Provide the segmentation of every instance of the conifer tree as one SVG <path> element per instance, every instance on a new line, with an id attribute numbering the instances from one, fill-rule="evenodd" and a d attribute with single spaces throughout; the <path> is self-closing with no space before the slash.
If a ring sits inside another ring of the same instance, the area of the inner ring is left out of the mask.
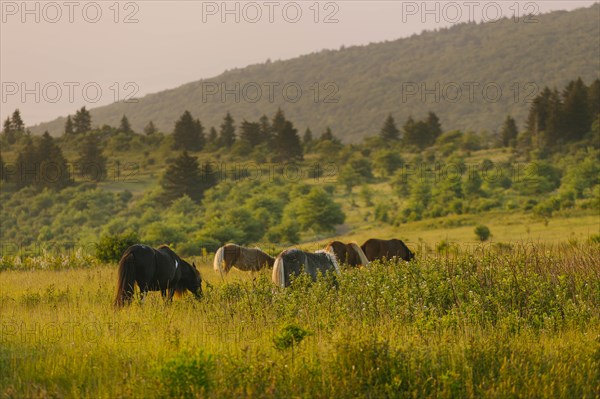
<path id="1" fill-rule="evenodd" d="M 261 142 L 265 142 L 268 143 L 271 141 L 272 137 L 272 128 L 269 119 L 266 115 L 263 114 L 259 120 L 260 128 L 260 132 L 262 137 Z"/>
<path id="2" fill-rule="evenodd" d="M 147 125 L 144 127 L 144 131 L 145 135 L 149 136 L 154 134 L 157 133 L 157 130 L 153 122 L 154 121 L 149 121 Z"/>
<path id="3" fill-rule="evenodd" d="M 3 125 L 3 132 L 5 136 L 8 143 L 9 144 L 14 144 L 16 141 L 16 137 L 15 133 L 12 129 L 12 125 L 10 117 L 9 118 L 8 116 Z"/>
<path id="4" fill-rule="evenodd" d="M 97 135 L 93 134 L 87 135 L 79 152 L 79 157 L 77 161 L 80 174 L 83 178 L 89 179 L 93 181 L 101 181 L 106 177 L 107 171 L 106 167 L 107 159 L 102 153 L 100 146 L 100 141 Z"/>
<path id="5" fill-rule="evenodd" d="M 27 136 L 27 140 L 25 145 L 18 155 L 16 165 L 16 172 L 13 176 L 13 181 L 18 189 L 35 184 L 35 183 L 39 176 L 39 162 L 38 153 L 35 148 L 31 138 Z"/>
<path id="6" fill-rule="evenodd" d="M 176 149 L 182 149 L 194 151 L 199 151 L 203 148 L 205 143 L 204 128 L 198 119 L 194 120 L 190 112 L 186 110 L 177 122 L 176 122 L 173 134 L 174 141 L 173 148 Z"/>
<path id="7" fill-rule="evenodd" d="M 216 144 L 218 140 L 218 134 L 214 126 L 210 128 L 210 131 L 208 137 L 208 142 L 212 144 Z"/>
<path id="8" fill-rule="evenodd" d="M 11 122 L 11 129 L 14 131 L 19 132 L 23 132 L 25 126 L 20 114 L 20 110 L 16 108 L 12 115 Z"/>
<path id="9" fill-rule="evenodd" d="M 229 148 L 234 144 L 235 140 L 235 130 L 234 121 L 230 113 L 228 111 L 225 117 L 224 116 L 223 122 L 220 127 L 221 127 L 219 140 L 221 145 L 227 148 Z"/>
<path id="10" fill-rule="evenodd" d="M 1 152 L 0 153 L 0 182 L 4 182 L 6 181 L 5 164 L 3 160 Z"/>
<path id="11" fill-rule="evenodd" d="M 273 119 L 272 126 L 273 135 L 272 148 L 275 153 L 275 159 L 281 161 L 302 160 L 302 147 L 299 136 L 296 129 L 293 126 L 292 122 L 286 120 L 282 110 L 279 108 Z"/>
<path id="12" fill-rule="evenodd" d="M 518 133 L 517 125 L 514 119 L 509 115 L 505 119 L 501 132 L 501 138 L 503 147 L 507 147 L 509 146 L 514 147 L 516 144 L 516 140 Z"/>
<path id="13" fill-rule="evenodd" d="M 120 125 L 118 131 L 126 133 L 133 133 L 133 131 L 126 115 L 123 115 L 122 119 L 121 117 Z"/>
<path id="14" fill-rule="evenodd" d="M 427 145 L 430 146 L 434 144 L 436 140 L 442 133 L 442 129 L 440 121 L 437 115 L 433 112 L 429 112 L 428 117 L 426 122 L 428 127 L 428 132 Z"/>
<path id="15" fill-rule="evenodd" d="M 70 115 L 69 114 L 65 123 L 64 130 L 64 135 L 69 136 L 73 135 L 74 133 L 74 127 L 72 119 Z"/>
<path id="16" fill-rule="evenodd" d="M 208 166 L 209 170 L 201 173 L 199 166 L 197 157 L 190 156 L 186 150 L 181 155 L 169 163 L 164 174 L 161 179 L 160 183 L 164 191 L 163 196 L 164 203 L 170 203 L 176 199 L 186 195 L 196 202 L 200 202 L 203 197 L 207 185 L 205 179 L 213 174 L 209 164 Z"/>
<path id="17" fill-rule="evenodd" d="M 40 167 L 39 178 L 36 182 L 39 187 L 59 190 L 69 185 L 70 181 L 70 177 L 67 162 L 60 148 L 46 130 L 41 138 L 37 150 L 38 154 L 37 157 L 40 161 Z"/>
<path id="18" fill-rule="evenodd" d="M 400 132 L 396 126 L 393 116 L 389 114 L 384 123 L 383 127 L 381 128 L 380 135 L 384 140 L 391 140 L 396 141 L 400 139 Z"/>
<path id="19" fill-rule="evenodd" d="M 563 93 L 563 99 L 564 130 L 566 138 L 568 141 L 579 140 L 590 130 L 591 122 L 588 100 L 588 89 L 580 77 L 576 80 L 569 83 Z"/>
<path id="20" fill-rule="evenodd" d="M 88 110 L 87 111 L 85 106 L 78 110 L 73 118 L 73 124 L 75 134 L 80 134 L 85 133 L 91 130 L 91 116 Z"/>
<path id="21" fill-rule="evenodd" d="M 260 123 L 254 122 L 249 122 L 245 120 L 241 123 L 240 136 L 240 140 L 244 140 L 252 146 L 255 146 L 260 144 L 262 140 L 262 137 L 260 129 Z"/>

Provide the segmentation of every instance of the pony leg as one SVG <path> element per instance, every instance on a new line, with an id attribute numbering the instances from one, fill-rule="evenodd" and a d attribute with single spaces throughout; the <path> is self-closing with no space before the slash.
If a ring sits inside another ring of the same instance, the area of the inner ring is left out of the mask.
<path id="1" fill-rule="evenodd" d="M 141 290 L 140 295 L 140 302 L 142 305 L 145 301 L 147 293 L 147 290 Z"/>
<path id="2" fill-rule="evenodd" d="M 167 300 L 168 302 L 172 302 L 175 291 L 175 290 L 174 286 L 173 288 L 169 288 L 168 292 L 168 296 Z"/>

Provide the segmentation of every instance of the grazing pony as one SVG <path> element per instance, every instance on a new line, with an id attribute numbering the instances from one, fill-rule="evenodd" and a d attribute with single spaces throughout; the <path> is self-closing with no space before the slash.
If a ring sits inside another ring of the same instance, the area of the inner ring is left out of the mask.
<path id="1" fill-rule="evenodd" d="M 337 259 L 333 253 L 322 250 L 317 251 L 313 253 L 307 252 L 297 249 L 288 249 L 279 254 L 275 260 L 272 275 L 272 281 L 281 288 L 290 286 L 292 276 L 297 276 L 304 272 L 311 276 L 312 280 L 316 281 L 318 273 L 334 272 L 339 275 L 340 271 Z"/>
<path id="2" fill-rule="evenodd" d="M 377 259 L 390 259 L 394 257 L 398 257 L 406 261 L 409 261 L 414 258 L 414 255 L 404 243 L 404 242 L 398 239 L 384 240 L 372 238 L 366 241 L 361 247 L 367 258 L 370 262 Z"/>
<path id="3" fill-rule="evenodd" d="M 148 291 L 161 291 L 161 296 L 171 301 L 175 292 L 182 293 L 188 290 L 194 294 L 196 298 L 200 299 L 202 295 L 201 276 L 195 265 L 191 265 L 183 260 L 168 247 L 163 245 L 156 249 L 136 243 L 125 251 L 119 263 L 118 270 L 118 279 L 116 297 L 114 302 L 115 306 L 120 307 L 131 302 L 135 283 L 140 288 L 142 301 Z"/>
<path id="4" fill-rule="evenodd" d="M 345 244 L 345 243 L 338 241 L 333 241 L 328 243 L 325 249 L 325 251 L 334 253 L 336 257 L 341 263 L 346 264 L 352 266 L 366 266 L 369 262 L 366 256 L 361 248 L 354 242 Z"/>
<path id="5" fill-rule="evenodd" d="M 275 259 L 258 248 L 248 248 L 233 244 L 226 244 L 218 249 L 215 254 L 213 265 L 215 272 L 227 274 L 232 267 L 235 267 L 240 270 L 245 271 L 258 271 L 266 266 L 273 267 Z"/>

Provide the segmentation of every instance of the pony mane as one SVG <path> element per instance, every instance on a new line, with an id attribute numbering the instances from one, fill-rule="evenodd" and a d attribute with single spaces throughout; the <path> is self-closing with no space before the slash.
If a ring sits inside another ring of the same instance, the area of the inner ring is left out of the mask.
<path id="1" fill-rule="evenodd" d="M 348 244 L 352 247 L 359 257 L 360 260 L 363 265 L 366 266 L 370 263 L 369 262 L 364 252 L 360 246 L 355 242 L 352 242 Z"/>
<path id="2" fill-rule="evenodd" d="M 330 250 L 324 249 L 323 249 L 315 251 L 316 254 L 322 253 L 326 255 L 329 259 L 333 265 L 338 275 L 342 273 L 340 269 L 338 260 L 332 248 L 328 249 Z"/>
<path id="3" fill-rule="evenodd" d="M 219 248 L 215 254 L 215 255 L 213 263 L 213 268 L 215 272 L 219 272 L 223 276 L 222 265 L 224 258 L 224 246 L 223 246 Z"/>
<path id="4" fill-rule="evenodd" d="M 283 260 L 283 255 L 287 252 L 285 251 L 276 257 L 273 267 L 272 276 L 272 281 L 278 286 L 282 288 L 286 287 L 285 286 L 285 274 Z"/>

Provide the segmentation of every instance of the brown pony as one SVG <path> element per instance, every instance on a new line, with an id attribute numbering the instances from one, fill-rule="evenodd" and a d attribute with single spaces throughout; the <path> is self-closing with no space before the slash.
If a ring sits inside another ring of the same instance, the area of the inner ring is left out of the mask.
<path id="1" fill-rule="evenodd" d="M 193 293 L 198 300 L 203 296 L 201 287 L 202 279 L 195 265 L 191 265 L 180 257 L 168 247 L 164 245 L 156 249 L 140 244 L 136 244 L 129 247 L 124 253 L 118 265 L 118 279 L 116 297 L 114 303 L 116 307 L 121 307 L 131 302 L 134 291 L 134 284 L 139 286 L 142 301 L 148 291 L 160 291 L 163 298 L 171 301 L 175 292 L 182 293 L 187 290 Z"/>
<path id="2" fill-rule="evenodd" d="M 400 258 L 406 261 L 409 261 L 414 258 L 414 255 L 404 243 L 404 242 L 398 239 L 384 240 L 372 238 L 366 241 L 361 247 L 367 258 L 370 262 L 377 259 L 390 259 L 394 257 Z"/>
<path id="3" fill-rule="evenodd" d="M 333 251 L 340 263 L 346 264 L 352 266 L 366 266 L 369 262 L 362 249 L 354 242 L 345 244 L 345 243 L 338 241 L 333 241 L 328 243 L 325 249 L 328 253 L 329 252 Z"/>
<path id="4" fill-rule="evenodd" d="M 273 266 L 275 259 L 258 248 L 248 248 L 233 244 L 226 244 L 218 249 L 214 256 L 213 267 L 216 273 L 227 274 L 232 267 L 235 267 L 240 270 L 245 271 L 257 271 L 267 266 L 271 268 Z"/>

